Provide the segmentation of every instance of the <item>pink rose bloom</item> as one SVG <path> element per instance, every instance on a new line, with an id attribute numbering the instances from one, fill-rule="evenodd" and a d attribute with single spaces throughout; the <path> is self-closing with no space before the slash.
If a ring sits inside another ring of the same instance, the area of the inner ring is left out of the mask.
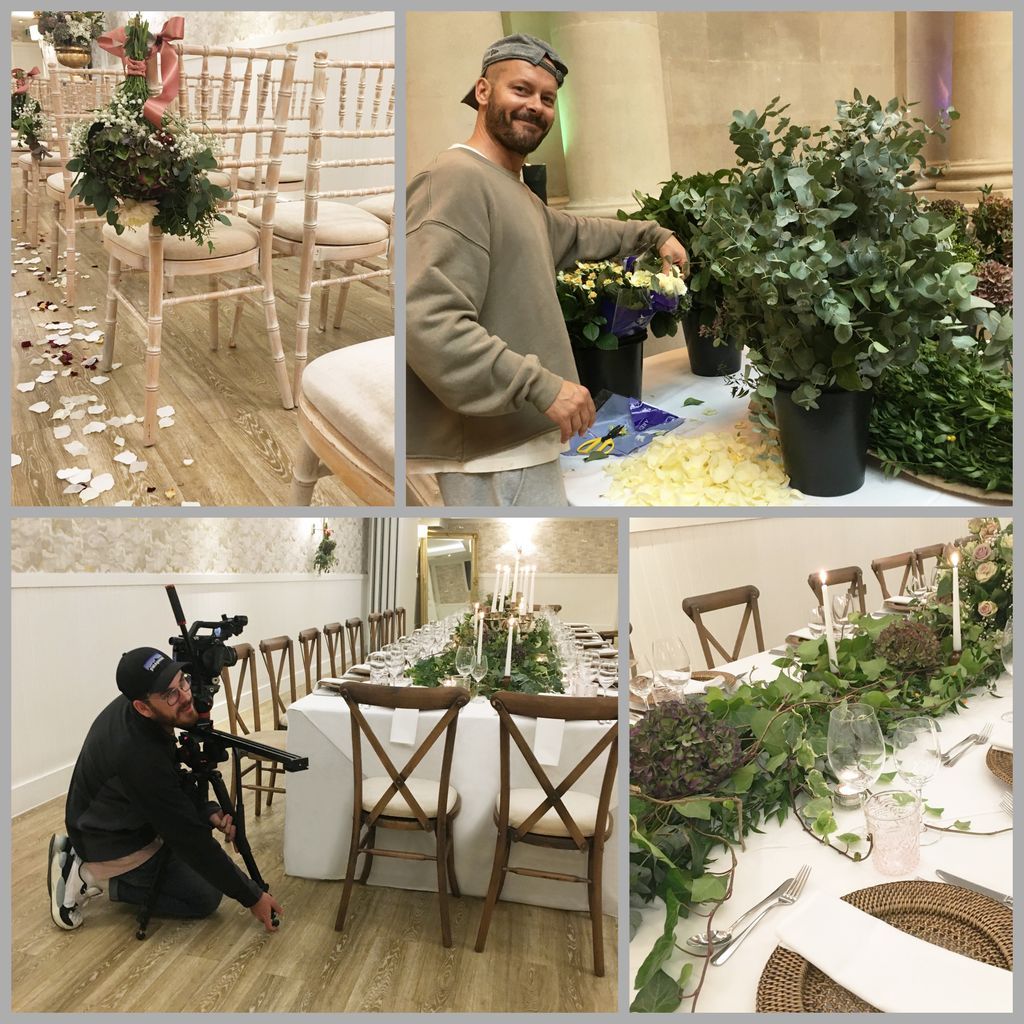
<path id="1" fill-rule="evenodd" d="M 984 583 L 993 577 L 999 569 L 994 562 L 989 561 L 983 563 L 976 568 L 975 573 L 976 579 L 980 582 Z"/>
<path id="2" fill-rule="evenodd" d="M 981 539 L 989 540 L 996 536 L 999 532 L 999 526 L 997 522 L 993 521 L 989 521 L 982 528 L 980 532 Z"/>
<path id="3" fill-rule="evenodd" d="M 985 618 L 992 616 L 997 611 L 997 607 L 994 602 L 986 600 L 979 603 L 977 607 L 978 614 L 982 617 Z"/>
<path id="4" fill-rule="evenodd" d="M 987 561 L 991 558 L 992 552 L 991 546 L 988 544 L 980 544 L 973 550 L 973 558 L 976 563 L 979 563 Z"/>

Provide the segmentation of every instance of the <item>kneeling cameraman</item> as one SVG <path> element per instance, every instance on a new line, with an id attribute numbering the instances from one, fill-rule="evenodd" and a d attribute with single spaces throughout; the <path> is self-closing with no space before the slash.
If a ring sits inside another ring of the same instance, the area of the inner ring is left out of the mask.
<path id="1" fill-rule="evenodd" d="M 154 914 L 201 919 L 213 913 L 224 895 L 239 901 L 270 931 L 276 930 L 271 913 L 282 914 L 280 905 L 242 872 L 211 834 L 211 825 L 233 841 L 236 828 L 217 803 L 203 803 L 185 784 L 186 773 L 179 769 L 173 730 L 195 725 L 199 716 L 192 699 L 191 682 L 181 664 L 149 646 L 123 654 L 115 678 L 121 694 L 102 711 L 89 730 L 75 767 L 66 804 L 66 834 L 51 837 L 48 874 L 52 919 L 60 928 L 71 930 L 83 924 L 82 907 L 108 883 L 110 900 L 143 906 L 148 903 L 159 871 L 159 880 L 152 906 Z"/>

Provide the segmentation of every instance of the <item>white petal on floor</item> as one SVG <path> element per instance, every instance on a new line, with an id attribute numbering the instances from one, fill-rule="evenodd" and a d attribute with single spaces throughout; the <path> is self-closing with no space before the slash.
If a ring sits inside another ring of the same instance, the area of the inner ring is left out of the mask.
<path id="1" fill-rule="evenodd" d="M 78 306 L 78 312 L 89 312 L 94 311 L 97 307 L 94 305 L 86 305 L 82 306 Z"/>
<path id="2" fill-rule="evenodd" d="M 62 420 L 68 418 L 69 414 L 69 410 L 66 408 L 60 408 L 62 409 L 55 410 L 50 420 Z"/>
<path id="3" fill-rule="evenodd" d="M 53 428 L 54 439 L 61 440 L 71 435 L 71 427 L 67 425 L 61 425 Z"/>
<path id="4" fill-rule="evenodd" d="M 183 459 L 182 464 L 187 467 L 194 464 L 194 459 L 190 458 Z"/>
<path id="5" fill-rule="evenodd" d="M 97 329 L 86 335 L 85 340 L 92 343 L 98 343 L 103 340 L 104 332 L 101 330 Z"/>
<path id="6" fill-rule="evenodd" d="M 99 492 L 104 492 L 114 488 L 114 479 L 113 474 L 102 474 L 92 480 L 92 486 Z"/>
<path id="7" fill-rule="evenodd" d="M 122 367 L 123 363 L 119 362 L 114 362 L 116 363 L 112 363 L 111 369 L 116 370 Z"/>
<path id="8" fill-rule="evenodd" d="M 115 436 L 114 440 L 114 444 L 119 447 L 123 447 L 125 443 L 125 439 L 120 436 Z"/>
<path id="9" fill-rule="evenodd" d="M 81 491 L 79 494 L 82 503 L 86 503 L 98 497 L 101 492 L 94 487 L 90 486 Z"/>
<path id="10" fill-rule="evenodd" d="M 137 460 L 130 465 L 129 470 L 130 473 L 140 473 L 144 471 L 148 468 L 148 462 L 144 460 Z"/>
<path id="11" fill-rule="evenodd" d="M 79 483 L 69 484 L 63 491 L 64 494 L 76 494 L 81 493 L 84 489 L 86 485 Z"/>
<path id="12" fill-rule="evenodd" d="M 89 329 L 93 329 L 97 327 L 97 322 L 84 320 L 79 318 L 74 321 L 74 325 Z"/>
<path id="13" fill-rule="evenodd" d="M 90 468 L 69 467 L 56 472 L 57 479 L 62 479 L 69 483 L 78 484 L 84 484 L 89 482 L 92 476 L 92 472 Z"/>
<path id="14" fill-rule="evenodd" d="M 91 415 L 101 415 L 108 408 L 104 405 L 92 405 L 87 408 L 87 412 Z"/>
<path id="15" fill-rule="evenodd" d="M 84 434 L 98 433 L 106 430 L 107 426 L 103 421 L 93 421 L 86 425 L 83 430 Z"/>
<path id="16" fill-rule="evenodd" d="M 36 387 L 36 381 L 34 380 L 29 382 L 19 383 L 16 386 L 18 391 L 25 393 L 31 392 Z"/>
<path id="17" fill-rule="evenodd" d="M 86 415 L 85 410 L 81 410 L 70 411 L 69 418 L 76 421 L 84 419 Z"/>
<path id="18" fill-rule="evenodd" d="M 174 421 L 173 417 L 168 416 L 160 419 L 158 424 L 160 428 L 166 428 L 170 426 L 174 425 Z"/>
<path id="19" fill-rule="evenodd" d="M 84 368 L 91 369 L 98 365 L 99 357 L 94 355 L 82 360 L 81 364 Z"/>
<path id="20" fill-rule="evenodd" d="M 19 454 L 11 453 L 11 467 L 14 468 L 22 463 L 22 458 Z"/>
<path id="21" fill-rule="evenodd" d="M 181 501 L 181 507 L 201 507 L 201 503 L 193 501 Z"/>
<path id="22" fill-rule="evenodd" d="M 158 417 L 164 418 L 165 417 L 171 417 L 175 415 L 175 410 L 173 406 L 168 405 L 157 409 L 156 413 Z"/>
<path id="23" fill-rule="evenodd" d="M 14 297 L 20 298 L 25 297 L 29 294 L 27 290 L 14 293 Z"/>
<path id="24" fill-rule="evenodd" d="M 134 507 L 134 500 L 120 500 L 114 503 L 114 507 Z"/>
<path id="25" fill-rule="evenodd" d="M 87 454 L 88 449 L 86 447 L 81 441 L 76 440 L 62 446 L 68 453 L 74 457 Z"/>
<path id="26" fill-rule="evenodd" d="M 102 375 L 90 378 L 90 383 L 96 385 L 100 385 L 104 384 L 109 381 L 110 377 Z"/>
<path id="27" fill-rule="evenodd" d="M 30 360 L 30 365 L 42 365 L 45 360 L 41 357 L 35 357 Z"/>
<path id="28" fill-rule="evenodd" d="M 113 461 L 126 465 L 130 465 L 138 459 L 137 455 L 133 452 L 125 450 L 114 456 Z"/>
<path id="29" fill-rule="evenodd" d="M 38 402 L 28 407 L 30 412 L 31 411 L 39 414 L 47 412 L 51 409 L 47 402 Z"/>
<path id="30" fill-rule="evenodd" d="M 57 377 L 57 371 L 42 371 L 36 379 L 36 382 L 40 384 L 44 384 L 52 382 Z"/>

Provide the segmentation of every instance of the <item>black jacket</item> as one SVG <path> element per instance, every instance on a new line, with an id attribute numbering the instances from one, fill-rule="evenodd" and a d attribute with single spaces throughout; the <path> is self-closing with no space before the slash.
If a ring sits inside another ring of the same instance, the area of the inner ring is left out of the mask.
<path id="1" fill-rule="evenodd" d="M 85 861 L 108 861 L 143 849 L 158 835 L 186 863 L 218 890 L 249 908 L 256 903 L 262 893 L 255 883 L 245 878 L 212 833 L 208 815 L 217 805 L 200 806 L 184 787 L 172 737 L 155 722 L 138 714 L 126 698 L 119 695 L 102 711 L 91 726 L 73 772 L 66 805 L 66 827 L 73 847 Z"/>

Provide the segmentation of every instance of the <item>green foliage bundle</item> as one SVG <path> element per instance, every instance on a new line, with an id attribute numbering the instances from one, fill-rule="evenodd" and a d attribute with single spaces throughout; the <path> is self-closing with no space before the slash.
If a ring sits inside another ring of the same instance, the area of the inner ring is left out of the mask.
<path id="1" fill-rule="evenodd" d="M 956 229 L 906 189 L 924 165 L 923 145 L 939 131 L 912 117 L 894 98 L 886 106 L 855 91 L 853 101 L 837 101 L 836 124 L 815 129 L 790 123 L 776 97 L 763 112 L 735 112 L 729 131 L 743 172 L 733 180 L 709 188 L 703 199 L 679 198 L 694 211 L 701 228 L 692 237 L 693 258 L 721 282 L 732 342 L 749 348 L 748 383 L 769 399 L 779 384 L 792 390 L 794 402 L 811 408 L 824 388 L 868 390 L 888 366 L 912 364 L 922 342 L 933 341 L 942 353 L 975 348 L 980 327 L 986 338 L 986 359 L 1001 363 L 1010 348 L 1003 337 L 995 338 L 998 319 L 974 293 L 977 282 L 970 265 L 958 261 L 948 242 Z"/>
<path id="2" fill-rule="evenodd" d="M 980 253 L 984 259 L 996 260 L 1010 267 L 1013 265 L 1013 207 L 1012 200 L 1005 197 L 992 195 L 990 188 L 982 197 L 971 218 Z"/>
<path id="3" fill-rule="evenodd" d="M 536 617 L 529 633 L 516 629 L 512 647 L 512 668 L 509 689 L 518 692 L 535 694 L 563 692 L 561 664 L 546 620 Z M 475 652 L 477 642 L 472 613 L 465 615 L 442 652 L 421 661 L 406 672 L 415 686 L 439 686 L 447 679 L 457 675 L 456 654 L 459 646 L 471 646 Z M 488 696 L 499 689 L 504 669 L 508 637 L 507 625 L 495 630 L 488 629 L 485 621 L 483 651 L 488 660 L 488 675 L 479 683 L 478 692 Z"/>
<path id="4" fill-rule="evenodd" d="M 694 963 L 688 960 L 678 976 L 670 976 L 663 967 L 676 950 L 675 929 L 698 905 L 720 901 L 727 895 L 731 871 L 710 870 L 711 861 L 771 818 L 781 823 L 794 811 L 811 834 L 840 851 L 849 838 L 838 834 L 826 772 L 827 729 L 830 710 L 846 699 L 874 706 L 884 733 L 906 716 L 955 713 L 975 690 L 992 683 L 1002 670 L 1000 631 L 1012 609 L 1012 527 L 1003 530 L 996 519 L 979 519 L 969 522 L 970 536 L 961 543 L 962 654 L 952 664 L 951 570 L 943 564 L 936 603 L 913 609 L 908 619 L 915 625 L 912 643 L 893 643 L 894 636 L 909 637 L 902 616 L 853 617 L 858 633 L 837 643 L 837 671 L 831 670 L 824 638 L 803 642 L 790 655 L 776 659 L 769 677 L 755 685 L 746 682 L 730 694 L 712 687 L 703 698 L 716 730 L 734 730 L 740 742 L 738 764 L 727 778 L 704 793 L 663 798 L 635 784 L 630 803 L 631 833 L 630 889 L 634 906 L 642 906 L 658 896 L 666 906 L 665 928 L 638 971 L 633 1010 L 669 1012 L 700 991 L 686 991 Z M 659 793 L 671 789 L 671 778 L 659 781 Z"/>
<path id="5" fill-rule="evenodd" d="M 12 95 L 12 128 L 17 134 L 19 143 L 26 146 L 35 159 L 40 160 L 50 155 L 44 140 L 48 141 L 50 134 L 49 124 L 38 101 L 28 94 Z M 14 98 L 22 101 L 18 106 L 17 115 L 13 114 Z"/>
<path id="6" fill-rule="evenodd" d="M 317 573 L 321 574 L 331 569 L 337 564 L 338 560 L 336 553 L 337 541 L 333 539 L 333 533 L 325 520 L 322 524 L 322 536 L 314 554 L 313 566 Z"/>
<path id="7" fill-rule="evenodd" d="M 107 106 L 97 111 L 94 123 L 78 122 L 70 132 L 73 157 L 66 166 L 77 175 L 71 193 L 96 210 L 120 235 L 127 228 L 141 228 L 152 222 L 166 234 L 191 238 L 195 243 L 213 245 L 210 236 L 215 220 L 230 225 L 228 218 L 217 211 L 218 203 L 231 198 L 230 190 L 212 184 L 206 173 L 217 166 L 212 139 L 197 134 L 187 122 L 166 112 L 158 129 L 142 115 L 148 93 L 144 77 L 128 76 Z M 148 23 L 135 16 L 126 27 L 125 53 L 134 59 L 145 60 L 149 47 Z"/>

